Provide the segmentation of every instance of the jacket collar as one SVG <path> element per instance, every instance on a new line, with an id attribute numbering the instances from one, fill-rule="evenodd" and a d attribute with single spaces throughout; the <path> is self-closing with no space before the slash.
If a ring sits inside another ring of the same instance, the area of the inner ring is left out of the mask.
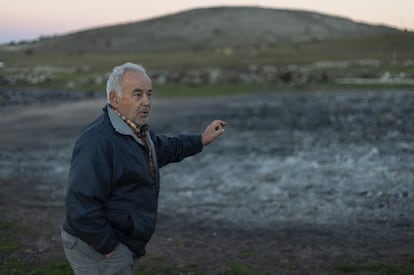
<path id="1" fill-rule="evenodd" d="M 123 135 L 128 135 L 133 137 L 138 143 L 143 144 L 141 140 L 136 136 L 131 128 L 114 112 L 108 103 L 104 108 L 104 112 L 106 110 L 108 114 L 111 123 L 116 132 L 117 132 Z"/>

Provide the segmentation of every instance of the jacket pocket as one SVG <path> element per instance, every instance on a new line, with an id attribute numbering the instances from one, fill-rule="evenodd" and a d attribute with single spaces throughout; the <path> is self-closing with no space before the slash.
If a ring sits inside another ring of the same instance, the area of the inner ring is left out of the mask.
<path id="1" fill-rule="evenodd" d="M 133 232 L 133 235 L 137 238 L 143 241 L 147 242 L 151 238 L 153 233 L 155 229 L 155 223 L 156 221 L 155 214 L 145 212 L 139 209 L 134 210 L 136 211 L 131 212 L 131 220 Z"/>
<path id="2" fill-rule="evenodd" d="M 133 232 L 133 224 L 129 213 L 125 211 L 108 211 L 107 214 L 107 218 L 108 220 L 114 228 L 120 231 L 125 234 L 129 234 Z"/>

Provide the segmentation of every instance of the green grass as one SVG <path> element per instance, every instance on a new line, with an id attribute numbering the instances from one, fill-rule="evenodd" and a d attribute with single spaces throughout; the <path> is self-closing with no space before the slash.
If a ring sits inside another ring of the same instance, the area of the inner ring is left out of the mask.
<path id="1" fill-rule="evenodd" d="M 1 209 L 1 214 L 5 214 L 1 223 L 0 221 L 0 274 L 15 275 L 38 275 L 73 274 L 68 263 L 65 261 L 52 262 L 48 263 L 41 262 L 23 261 L 17 258 L 16 254 L 25 249 L 22 242 L 34 237 L 35 233 L 31 229 L 21 225 L 5 217 L 7 213 L 7 209 Z"/>
<path id="2" fill-rule="evenodd" d="M 226 265 L 228 269 L 224 274 L 227 275 L 245 275 L 252 274 L 249 272 L 249 268 L 243 264 L 239 263 L 240 262 L 228 261 Z"/>
<path id="3" fill-rule="evenodd" d="M 0 274 L 15 275 L 57 275 L 55 274 L 64 275 L 73 275 L 73 272 L 71 268 L 68 263 L 64 260 L 58 262 L 48 263 L 24 262 L 13 258 L 11 259 L 2 260 L 2 262 L 0 265 Z"/>
<path id="4" fill-rule="evenodd" d="M 21 248 L 21 245 L 14 240 L 8 239 L 8 237 L 6 236 L 2 236 L 0 239 L 0 254 L 7 253 L 5 254 L 10 253 L 17 250 Z"/>
<path id="5" fill-rule="evenodd" d="M 374 263 L 372 264 L 361 265 L 353 264 L 340 264 L 335 267 L 336 270 L 342 273 L 351 273 L 368 272 L 372 272 L 372 274 L 391 275 L 410 275 L 414 274 L 414 263 L 410 263 L 405 265 L 396 265 L 381 263 Z"/>
<path id="6" fill-rule="evenodd" d="M 15 238 L 16 235 L 21 234 L 30 234 L 27 229 L 19 226 L 12 222 L 8 221 L 4 221 L 0 222 L 0 255 L 3 255 L 11 253 L 21 248 L 22 246 L 19 241 Z"/>

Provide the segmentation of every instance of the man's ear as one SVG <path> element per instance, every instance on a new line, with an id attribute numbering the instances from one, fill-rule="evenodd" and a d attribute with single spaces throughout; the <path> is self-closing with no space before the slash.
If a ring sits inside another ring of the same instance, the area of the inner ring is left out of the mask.
<path id="1" fill-rule="evenodd" d="M 109 97 L 111 106 L 114 106 L 112 107 L 117 108 L 119 104 L 119 97 L 117 93 L 118 92 L 112 91 L 111 90 Z"/>

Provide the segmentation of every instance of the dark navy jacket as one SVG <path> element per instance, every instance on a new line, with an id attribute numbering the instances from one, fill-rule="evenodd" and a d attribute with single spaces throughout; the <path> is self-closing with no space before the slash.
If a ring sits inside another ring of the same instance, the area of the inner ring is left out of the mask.
<path id="1" fill-rule="evenodd" d="M 106 106 L 103 114 L 82 131 L 74 146 L 69 177 L 69 185 L 66 197 L 66 215 L 62 225 L 64 230 L 86 242 L 103 255 L 112 252 L 119 242 L 125 243 L 137 256 L 145 255 L 145 247 L 155 230 L 158 203 L 159 183 L 159 172 L 154 176 L 150 169 L 148 153 L 129 127 Z M 201 135 L 182 135 L 171 137 L 156 135 L 151 132 L 157 158 L 158 166 L 161 167 L 173 162 L 177 162 L 202 150 Z"/>

